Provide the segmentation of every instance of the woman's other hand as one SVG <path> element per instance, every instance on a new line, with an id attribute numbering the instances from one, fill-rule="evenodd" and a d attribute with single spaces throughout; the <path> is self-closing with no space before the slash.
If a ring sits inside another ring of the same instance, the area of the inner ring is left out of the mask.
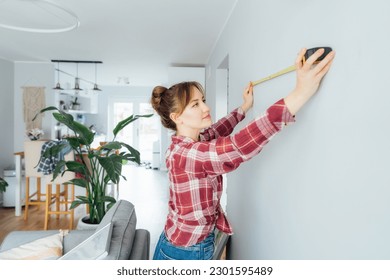
<path id="1" fill-rule="evenodd" d="M 306 62 L 303 62 L 303 58 L 306 52 L 306 49 L 302 49 L 299 54 L 295 62 L 297 75 L 297 80 L 295 89 L 284 99 L 287 106 L 292 115 L 295 115 L 300 109 L 314 94 L 317 91 L 321 81 L 330 68 L 334 58 L 336 52 L 331 51 L 325 58 L 316 65 L 314 65 L 316 60 L 324 53 L 324 49 L 319 49 L 312 55 L 308 58 Z"/>
<path id="2" fill-rule="evenodd" d="M 254 100 L 253 95 L 253 86 L 251 82 L 250 82 L 248 86 L 246 88 L 243 93 L 243 98 L 244 102 L 242 106 L 241 105 L 242 110 L 246 113 L 248 111 L 253 107 Z"/>

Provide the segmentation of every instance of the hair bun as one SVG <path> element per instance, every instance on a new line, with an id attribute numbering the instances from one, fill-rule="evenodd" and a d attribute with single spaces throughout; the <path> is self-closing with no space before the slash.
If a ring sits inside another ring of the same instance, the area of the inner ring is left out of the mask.
<path id="1" fill-rule="evenodd" d="M 157 86 L 153 89 L 152 93 L 151 102 L 153 108 L 157 111 L 159 111 L 158 109 L 160 105 L 161 101 L 161 98 L 167 90 L 167 88 L 162 86 Z"/>
<path id="2" fill-rule="evenodd" d="M 162 95 L 166 92 L 167 88 L 162 86 L 156 86 L 153 90 L 153 92 L 152 93 L 154 98 L 161 98 L 161 94 Z"/>

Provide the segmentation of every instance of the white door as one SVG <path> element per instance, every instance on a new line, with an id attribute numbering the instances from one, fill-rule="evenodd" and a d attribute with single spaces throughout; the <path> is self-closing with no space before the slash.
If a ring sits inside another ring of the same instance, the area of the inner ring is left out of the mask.
<path id="1" fill-rule="evenodd" d="M 138 145 L 141 156 L 141 161 L 143 161 L 151 163 L 153 159 L 153 146 L 154 142 L 159 141 L 160 129 L 161 126 L 158 115 L 154 114 L 151 118 L 141 118 L 137 120 L 137 138 L 140 144 Z M 150 103 L 141 102 L 137 104 L 138 111 L 140 115 L 144 115 L 153 114 L 154 111 Z"/>
<path id="2" fill-rule="evenodd" d="M 130 124 L 117 134 L 116 139 L 118 141 L 124 142 L 130 145 L 139 151 L 141 156 L 141 162 L 145 162 L 149 163 L 152 161 L 153 151 L 153 142 L 158 140 L 159 130 L 159 120 L 157 116 L 154 116 L 150 118 L 141 118 Z M 149 102 L 142 99 L 126 99 L 122 98 L 114 98 L 109 102 L 108 119 L 109 123 L 108 128 L 111 137 L 113 136 L 112 131 L 118 123 L 131 115 L 141 115 L 153 113 L 153 110 Z"/>

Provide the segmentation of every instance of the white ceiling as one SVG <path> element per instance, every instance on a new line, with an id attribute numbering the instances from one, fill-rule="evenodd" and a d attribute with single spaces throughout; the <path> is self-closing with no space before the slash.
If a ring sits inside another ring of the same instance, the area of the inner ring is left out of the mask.
<path id="1" fill-rule="evenodd" d="M 54 59 L 67 60 L 93 60 L 103 61 L 102 65 L 98 66 L 98 83 L 104 85 L 118 85 L 118 77 L 128 77 L 131 86 L 152 86 L 166 82 L 167 72 L 167 66 L 204 66 L 237 0 L 51 0 L 51 1 L 73 12 L 80 20 L 79 28 L 61 33 L 33 33 L 0 28 L 0 58 L 12 61 L 37 61 L 48 62 Z M 27 7 L 10 13 L 14 19 L 27 18 L 31 10 Z M 25 2 L 27 0 L 0 0 L 0 23 L 6 19 L 5 10 L 1 9 L 1 5 L 7 1 L 20 1 Z M 83 75 L 81 66 L 78 74 Z M 91 74 L 94 80 L 95 74 Z"/>

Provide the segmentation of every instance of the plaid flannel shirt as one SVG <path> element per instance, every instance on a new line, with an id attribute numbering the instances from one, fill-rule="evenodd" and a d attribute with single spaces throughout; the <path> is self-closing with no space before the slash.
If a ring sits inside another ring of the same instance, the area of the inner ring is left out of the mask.
<path id="1" fill-rule="evenodd" d="M 60 143 L 56 140 L 51 140 L 53 141 L 48 141 L 43 144 L 41 150 L 41 156 L 38 167 L 37 172 L 41 172 L 45 175 L 47 175 L 51 174 L 54 170 L 57 164 L 60 160 L 59 156 L 55 155 L 56 156 L 45 157 L 43 156 L 46 150 L 59 144 Z"/>
<path id="2" fill-rule="evenodd" d="M 64 160 L 64 156 L 71 151 L 71 149 L 70 145 L 67 145 L 59 154 L 47 157 L 44 156 L 44 153 L 49 149 L 55 146 L 66 143 L 68 142 L 65 140 L 57 141 L 59 140 L 52 140 L 45 142 L 42 146 L 41 151 L 41 155 L 37 171 L 41 172 L 45 175 L 49 175 L 53 173 L 54 172 L 55 168 L 59 161 Z"/>
<path id="3" fill-rule="evenodd" d="M 270 106 L 264 115 L 255 119 L 233 136 L 229 136 L 235 127 L 245 116 L 241 108 L 235 110 L 201 133 L 199 142 L 187 137 L 172 135 L 172 142 L 166 153 L 166 164 L 169 171 L 170 189 L 170 195 L 167 220 L 164 228 L 167 238 L 176 246 L 191 246 L 205 239 L 215 227 L 228 234 L 232 235 L 233 231 L 220 205 L 220 200 L 222 193 L 222 174 L 235 170 L 243 162 L 248 160 L 260 152 L 273 136 L 289 123 L 295 120 L 286 107 L 283 99 Z"/>

